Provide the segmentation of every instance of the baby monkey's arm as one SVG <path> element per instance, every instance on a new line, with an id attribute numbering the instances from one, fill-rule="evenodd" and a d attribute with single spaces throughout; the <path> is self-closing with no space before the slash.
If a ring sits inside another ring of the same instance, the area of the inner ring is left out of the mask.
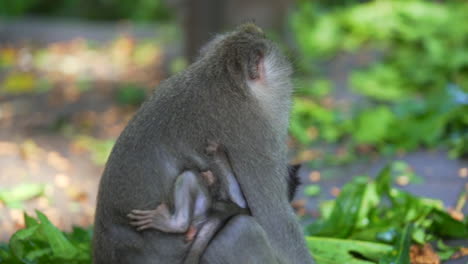
<path id="1" fill-rule="evenodd" d="M 233 171 L 227 154 L 224 148 L 217 143 L 210 141 L 206 150 L 207 155 L 212 156 L 212 163 L 210 169 L 215 176 L 216 179 L 220 181 L 219 185 L 221 189 L 217 191 L 223 195 L 221 196 L 226 196 L 227 200 L 234 203 L 241 208 L 245 209 L 247 208 L 247 204 L 239 184 L 235 176 Z"/>
<path id="2" fill-rule="evenodd" d="M 183 233 L 187 232 L 187 238 L 191 240 L 194 231 L 189 229 L 195 214 L 207 214 L 211 204 L 211 198 L 207 189 L 201 181 L 197 172 L 191 171 L 186 171 L 177 177 L 174 190 L 174 213 L 171 213 L 168 207 L 165 203 L 161 203 L 155 210 L 133 210 L 127 215 L 131 220 L 130 224 L 135 227 L 140 231 L 147 229 L 152 228 L 168 233 Z"/>

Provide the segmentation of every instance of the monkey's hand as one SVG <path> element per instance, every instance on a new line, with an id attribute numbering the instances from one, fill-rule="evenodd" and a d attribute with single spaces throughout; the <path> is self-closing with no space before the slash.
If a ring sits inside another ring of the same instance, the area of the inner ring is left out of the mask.
<path id="1" fill-rule="evenodd" d="M 210 140 L 208 142 L 207 148 L 206 146 L 205 152 L 208 156 L 212 156 L 216 154 L 220 147 L 220 145 L 214 141 Z"/>
<path id="2" fill-rule="evenodd" d="M 205 154 L 210 157 L 216 162 L 220 163 L 224 163 L 223 167 L 224 166 L 228 166 L 229 162 L 227 156 L 225 148 L 220 144 L 214 141 L 210 140 L 209 140 L 206 148 L 205 149 Z"/>
<path id="3" fill-rule="evenodd" d="M 152 228 L 169 233 L 178 233 L 180 232 L 172 223 L 171 215 L 168 208 L 166 204 L 162 203 L 156 209 L 152 210 L 132 210 L 130 214 L 126 216 L 131 219 L 130 225 L 135 226 L 138 231 L 146 230 L 147 229 Z"/>

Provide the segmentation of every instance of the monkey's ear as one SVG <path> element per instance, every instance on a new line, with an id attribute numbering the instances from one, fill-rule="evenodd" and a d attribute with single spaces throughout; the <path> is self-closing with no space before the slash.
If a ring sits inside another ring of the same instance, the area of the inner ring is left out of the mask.
<path id="1" fill-rule="evenodd" d="M 247 62 L 247 76 L 250 81 L 260 81 L 264 79 L 265 77 L 264 53 L 262 50 L 258 49 L 253 49 L 250 53 L 249 51 L 249 56 Z"/>

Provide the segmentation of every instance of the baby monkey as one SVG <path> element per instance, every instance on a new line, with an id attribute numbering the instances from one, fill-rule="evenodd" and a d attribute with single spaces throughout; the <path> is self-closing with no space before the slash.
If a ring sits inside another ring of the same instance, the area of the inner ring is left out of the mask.
<path id="1" fill-rule="evenodd" d="M 166 203 L 161 203 L 155 210 L 132 210 L 128 216 L 131 220 L 130 224 L 140 231 L 152 228 L 167 233 L 185 233 L 186 242 L 194 241 L 184 261 L 185 264 L 198 263 L 201 256 L 215 234 L 231 216 L 249 213 L 246 201 L 236 178 L 233 172 L 227 155 L 223 147 L 214 142 L 209 142 L 205 150 L 208 160 L 208 170 L 198 172 L 190 169 L 177 178 L 174 187 L 174 209 L 172 214 Z M 289 174 L 287 179 L 289 200 L 293 199 L 297 187 L 300 183 L 297 173 L 299 165 L 289 166 Z"/>
<path id="2" fill-rule="evenodd" d="M 128 217 L 133 221 L 129 223 L 140 231 L 151 228 L 168 233 L 185 233 L 186 241 L 193 243 L 184 263 L 198 263 L 200 257 L 211 239 L 223 224 L 232 216 L 240 214 L 249 214 L 246 201 L 231 167 L 225 151 L 219 144 L 210 141 L 204 152 L 208 157 L 208 170 L 198 172 L 193 170 L 189 170 L 177 177 L 174 187 L 174 209 L 172 214 L 166 203 L 161 203 L 155 210 L 132 210 Z"/>

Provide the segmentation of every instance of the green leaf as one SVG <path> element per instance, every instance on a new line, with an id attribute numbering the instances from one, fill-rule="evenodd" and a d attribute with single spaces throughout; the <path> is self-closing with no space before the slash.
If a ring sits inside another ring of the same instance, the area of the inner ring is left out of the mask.
<path id="1" fill-rule="evenodd" d="M 46 216 L 39 211 L 36 211 L 38 218 L 41 223 L 40 228 L 40 232 L 46 237 L 54 255 L 66 259 L 72 259 L 77 253 L 76 249 L 68 240 L 60 230 L 58 229 L 50 222 Z"/>
<path id="2" fill-rule="evenodd" d="M 410 264 L 410 258 L 409 253 L 411 244 L 412 224 L 411 226 L 410 224 L 406 226 L 401 234 L 399 239 L 396 244 L 394 250 L 379 261 L 379 264 Z"/>
<path id="3" fill-rule="evenodd" d="M 359 241 L 355 240 L 349 240 L 321 237 L 306 237 L 308 247 L 317 263 L 318 264 L 329 264 L 346 263 L 355 264 L 376 263 L 380 257 L 387 254 L 392 251 L 392 247 L 384 244 Z"/>
<path id="4" fill-rule="evenodd" d="M 424 244 L 426 242 L 425 237 L 426 237 L 425 230 L 422 228 L 415 228 L 412 235 L 412 239 L 416 242 L 420 244 Z"/>
<path id="5" fill-rule="evenodd" d="M 33 91 L 36 83 L 36 77 L 33 75 L 29 73 L 14 73 L 12 74 L 7 76 L 4 81 L 0 86 L 0 94 L 19 94 L 28 93 Z"/>
<path id="6" fill-rule="evenodd" d="M 358 143 L 378 143 L 385 139 L 387 131 L 394 120 L 394 116 L 387 106 L 381 106 L 374 109 L 364 111 L 359 117 L 355 128 L 355 132 L 353 135 L 354 140 Z"/>
<path id="7" fill-rule="evenodd" d="M 391 184 L 392 184 L 391 171 L 391 167 L 387 164 L 379 173 L 375 180 L 376 184 L 376 190 L 378 195 L 381 196 L 390 196 Z"/>
<path id="8" fill-rule="evenodd" d="M 146 93 L 144 89 L 138 86 L 131 84 L 127 84 L 127 85 L 120 87 L 117 92 L 116 98 L 118 103 L 124 105 L 133 105 L 137 106 L 141 104 L 145 99 L 146 97 Z"/>
<path id="9" fill-rule="evenodd" d="M 311 185 L 307 185 L 304 189 L 304 194 L 307 196 L 315 196 L 319 195 L 321 191 L 321 187 L 319 185 L 313 184 L 309 184 Z"/>
<path id="10" fill-rule="evenodd" d="M 330 217 L 316 222 L 311 225 L 307 229 L 310 235 L 319 236 L 329 236 L 341 238 L 347 237 L 353 230 L 355 228 L 364 224 L 368 221 L 365 217 L 370 209 L 370 206 L 375 203 L 374 198 L 374 191 L 369 191 L 369 188 L 375 188 L 375 186 L 369 183 L 369 179 L 365 177 L 363 178 L 357 178 L 345 185 L 336 200 Z"/>
<path id="11" fill-rule="evenodd" d="M 437 254 L 441 259 L 442 260 L 448 260 L 454 253 L 458 251 L 460 247 L 454 246 L 449 246 L 445 244 L 440 240 L 438 240 L 437 243 Z"/>
<path id="12" fill-rule="evenodd" d="M 24 201 L 26 201 L 43 194 L 46 185 L 40 184 L 29 183 L 25 183 L 14 187 L 8 190 L 0 190 L 0 201 L 4 201 L 6 205 L 10 207 L 14 207 L 20 204 Z"/>
<path id="13" fill-rule="evenodd" d="M 421 176 L 417 175 L 409 165 L 409 164 L 403 161 L 393 161 L 391 167 L 392 165 L 392 170 L 395 175 L 396 178 L 401 177 L 406 177 L 408 178 L 410 183 L 419 184 L 424 182 L 424 180 Z"/>
<path id="14" fill-rule="evenodd" d="M 39 221 L 38 221 L 32 217 L 30 217 L 25 211 L 24 214 L 24 220 L 26 228 L 34 227 L 39 225 L 40 224 Z"/>
<path id="15" fill-rule="evenodd" d="M 432 212 L 431 217 L 434 221 L 432 227 L 431 227 L 433 232 L 442 237 L 450 238 L 467 239 L 468 237 L 468 224 L 454 219 L 450 215 L 443 211 L 435 208 Z"/>
<path id="16" fill-rule="evenodd" d="M 32 239 L 39 228 L 39 226 L 34 226 L 32 227 L 20 230 L 13 234 L 11 238 L 10 239 L 9 246 L 12 251 L 12 252 L 17 258 L 22 259 L 26 257 L 27 251 L 26 247 L 28 246 L 23 242 L 23 241 Z"/>

